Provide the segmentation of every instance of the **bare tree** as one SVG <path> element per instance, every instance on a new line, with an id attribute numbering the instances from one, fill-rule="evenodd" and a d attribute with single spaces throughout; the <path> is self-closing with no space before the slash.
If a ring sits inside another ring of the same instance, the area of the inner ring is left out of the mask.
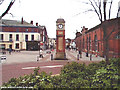
<path id="1" fill-rule="evenodd" d="M 2 4 L 4 0 L 0 0 L 0 6 Z"/>
<path id="2" fill-rule="evenodd" d="M 15 1 L 16 0 L 11 0 L 7 8 L 2 14 L 0 17 L 0 21 L 2 18 L 3 17 L 7 14 L 8 14 L 9 9 L 10 10 L 13 5 Z M 0 6 L 2 4 L 3 0 L 0 2 Z"/>
<path id="3" fill-rule="evenodd" d="M 93 8 L 92 12 L 93 11 L 95 11 L 95 12 L 97 15 L 101 23 L 104 21 L 106 21 L 106 20 L 111 18 L 111 10 L 113 2 L 113 0 L 102 0 L 104 1 L 100 0 L 89 0 L 90 4 Z M 109 10 L 107 11 L 106 10 L 107 7 L 109 7 Z M 110 14 L 108 15 L 107 16 L 107 12 Z M 108 18 L 106 17 L 108 16 Z M 109 4 L 110 5 L 108 5 L 108 4 Z"/>

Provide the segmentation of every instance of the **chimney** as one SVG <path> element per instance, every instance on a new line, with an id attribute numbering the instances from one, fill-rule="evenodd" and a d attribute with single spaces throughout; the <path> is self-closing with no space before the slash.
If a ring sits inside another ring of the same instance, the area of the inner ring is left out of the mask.
<path id="1" fill-rule="evenodd" d="M 33 24 L 33 21 L 31 21 L 30 24 Z"/>
<path id="2" fill-rule="evenodd" d="M 22 16 L 21 23 L 22 25 L 23 23 L 23 18 Z"/>
<path id="3" fill-rule="evenodd" d="M 38 23 L 36 23 L 36 26 L 38 26 Z"/>

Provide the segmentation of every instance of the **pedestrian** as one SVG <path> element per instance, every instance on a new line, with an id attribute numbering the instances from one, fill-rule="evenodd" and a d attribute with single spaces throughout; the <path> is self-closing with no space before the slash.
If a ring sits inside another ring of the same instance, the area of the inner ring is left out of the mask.
<path id="1" fill-rule="evenodd" d="M 40 49 L 40 58 L 43 58 L 43 51 L 44 50 Z"/>
<path id="2" fill-rule="evenodd" d="M 92 52 L 90 55 L 90 61 L 92 61 Z"/>
<path id="3" fill-rule="evenodd" d="M 88 50 L 86 53 L 86 57 L 88 57 Z"/>
<path id="4" fill-rule="evenodd" d="M 11 55 L 12 50 L 13 49 L 9 48 L 9 54 Z"/>
<path id="5" fill-rule="evenodd" d="M 82 58 L 82 53 L 80 49 L 79 52 L 80 58 Z"/>
<path id="6" fill-rule="evenodd" d="M 72 48 L 70 44 L 69 48 L 71 51 Z"/>

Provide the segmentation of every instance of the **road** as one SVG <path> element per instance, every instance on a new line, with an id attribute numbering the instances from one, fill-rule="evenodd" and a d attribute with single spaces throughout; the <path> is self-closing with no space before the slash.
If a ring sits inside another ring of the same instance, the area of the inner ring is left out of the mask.
<path id="1" fill-rule="evenodd" d="M 39 73 L 40 72 L 44 71 L 49 74 L 51 71 L 52 73 L 52 75 L 56 75 L 60 74 L 61 68 L 69 62 L 71 62 L 75 61 L 81 63 L 86 63 L 88 65 L 90 63 L 94 62 L 98 62 L 102 60 L 102 58 L 98 57 L 96 57 L 96 60 L 94 56 L 94 60 L 92 61 L 89 60 L 89 56 L 87 59 L 83 53 L 83 58 L 79 60 L 77 60 L 77 52 L 75 51 L 70 51 L 66 50 L 66 55 L 68 59 L 69 60 L 52 60 L 51 62 L 51 54 L 46 54 L 46 52 L 44 52 L 44 58 L 38 60 L 40 61 L 37 61 L 38 52 L 36 51 L 31 51 L 33 52 L 27 51 L 29 52 L 25 51 L 21 52 L 13 53 L 10 55 L 7 54 L 7 59 L 6 61 L 2 61 L 2 70 L 0 70 L 2 81 L 2 85 L 5 81 L 6 82 L 11 78 L 15 77 L 16 78 L 24 75 L 27 74 L 33 73 L 33 71 L 36 67 L 40 67 Z M 54 57 L 55 57 L 55 51 L 52 52 Z"/>

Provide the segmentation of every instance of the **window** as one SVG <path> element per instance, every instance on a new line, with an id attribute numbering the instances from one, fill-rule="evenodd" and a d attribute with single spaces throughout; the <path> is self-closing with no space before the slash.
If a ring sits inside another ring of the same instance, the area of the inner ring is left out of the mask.
<path id="1" fill-rule="evenodd" d="M 116 39 L 120 39 L 120 32 L 118 33 L 117 33 L 115 37 Z"/>
<path id="2" fill-rule="evenodd" d="M 19 29 L 17 27 L 16 32 L 19 32 Z"/>
<path id="3" fill-rule="evenodd" d="M 89 50 L 91 50 L 91 37 L 89 37 Z"/>
<path id="4" fill-rule="evenodd" d="M 26 32 L 28 32 L 28 29 L 26 29 Z"/>
<path id="5" fill-rule="evenodd" d="M 19 49 L 19 43 L 16 43 L 16 49 Z"/>
<path id="6" fill-rule="evenodd" d="M 16 34 L 16 41 L 19 41 L 19 36 L 20 35 Z"/>
<path id="7" fill-rule="evenodd" d="M 3 49 L 5 49 L 5 44 L 1 44 L 1 49 L 5 50 Z"/>
<path id="8" fill-rule="evenodd" d="M 98 45 L 97 35 L 95 35 L 94 40 L 95 45 L 94 43 L 95 46 L 95 49 L 93 50 L 97 51 Z"/>
<path id="9" fill-rule="evenodd" d="M 25 35 L 25 41 L 28 41 L 28 35 Z"/>
<path id="10" fill-rule="evenodd" d="M 9 41 L 12 41 L 12 34 L 9 34 Z"/>
<path id="11" fill-rule="evenodd" d="M 33 42 L 34 38 L 34 35 L 31 35 L 31 39 Z"/>
<path id="12" fill-rule="evenodd" d="M 34 32 L 34 29 L 30 30 L 33 32 Z"/>
<path id="13" fill-rule="evenodd" d="M 88 52 L 89 41 L 88 36 L 87 39 L 87 50 Z"/>
<path id="14" fill-rule="evenodd" d="M 3 41 L 4 37 L 4 35 L 2 34 L 0 34 L 0 41 Z"/>

